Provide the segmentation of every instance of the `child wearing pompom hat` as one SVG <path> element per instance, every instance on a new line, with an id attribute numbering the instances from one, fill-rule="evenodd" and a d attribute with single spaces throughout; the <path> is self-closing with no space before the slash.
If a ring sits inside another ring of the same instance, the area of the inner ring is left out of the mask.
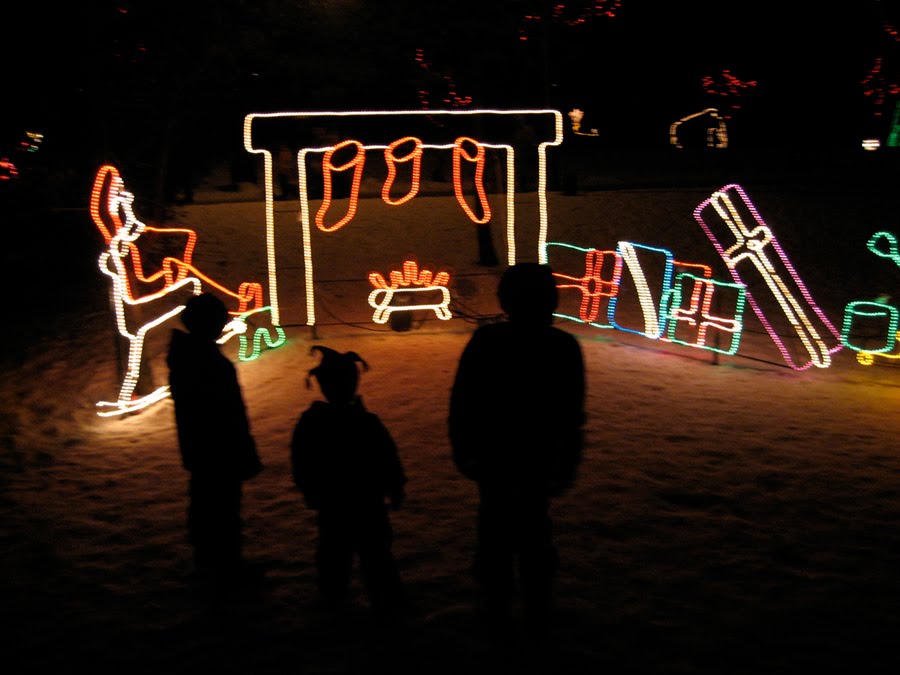
<path id="1" fill-rule="evenodd" d="M 391 549 L 392 533 L 387 507 L 399 508 L 405 497 L 404 487 L 407 480 L 394 441 L 378 416 L 366 410 L 357 391 L 361 370 L 368 370 L 368 364 L 355 352 L 341 353 L 325 346 L 313 346 L 310 353 L 321 353 L 321 362 L 309 371 L 307 387 L 315 377 L 325 400 L 316 400 L 301 415 L 294 429 L 291 446 L 293 478 L 308 507 L 317 511 L 319 537 L 316 555 L 319 590 L 328 605 L 338 607 L 345 602 L 350 583 L 354 553 L 358 556 L 363 580 L 373 608 L 381 612 L 400 609 L 404 601 L 401 583 Z"/>

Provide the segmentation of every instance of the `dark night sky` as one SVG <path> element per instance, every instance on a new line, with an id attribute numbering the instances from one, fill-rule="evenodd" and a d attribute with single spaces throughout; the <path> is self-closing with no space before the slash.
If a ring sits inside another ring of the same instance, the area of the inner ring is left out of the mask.
<path id="1" fill-rule="evenodd" d="M 615 18 L 600 18 L 578 27 L 552 26 L 548 52 L 543 51 L 536 32 L 526 44 L 518 40 L 516 24 L 507 19 L 539 3 L 460 0 L 448 4 L 416 3 L 406 0 L 332 0 L 328 2 L 286 4 L 309 5 L 304 15 L 317 30 L 332 31 L 323 51 L 310 34 L 289 36 L 297 52 L 288 56 L 259 49 L 257 63 L 235 63 L 234 83 L 239 88 L 241 112 L 258 112 L 275 108 L 314 109 L 328 106 L 363 109 L 378 106 L 398 108 L 417 107 L 414 48 L 422 46 L 440 71 L 452 75 L 460 93 L 473 95 L 475 106 L 495 107 L 550 106 L 566 111 L 577 106 L 587 111 L 586 125 L 615 130 L 632 139 L 646 128 L 665 129 L 674 119 L 720 103 L 703 92 L 702 75 L 720 76 L 726 68 L 741 79 L 759 82 L 735 118 L 735 126 L 756 127 L 759 137 L 782 133 L 820 139 L 846 128 L 848 137 L 858 138 L 872 112 L 859 84 L 879 54 L 900 51 L 898 43 L 886 40 L 879 18 L 897 12 L 895 0 L 864 0 L 828 5 L 813 1 L 651 2 L 623 0 Z M 39 16 L 30 9 L 4 8 L 3 30 L 7 45 L 5 112 L 4 141 L 13 127 L 33 123 L 62 126 L 76 119 L 79 126 L 107 105 L 89 90 L 115 36 L 96 16 L 118 5 L 191 8 L 202 18 L 203 7 L 222 6 L 200 0 L 179 5 L 166 2 L 108 2 L 90 6 L 68 5 Z M 283 85 L 294 69 L 302 83 L 294 92 Z M 240 79 L 243 66 L 257 78 L 255 88 Z M 277 59 L 277 75 L 268 80 L 266 59 Z M 543 85 L 545 62 L 549 73 L 549 102 Z M 217 104 L 215 94 L 204 103 Z"/>

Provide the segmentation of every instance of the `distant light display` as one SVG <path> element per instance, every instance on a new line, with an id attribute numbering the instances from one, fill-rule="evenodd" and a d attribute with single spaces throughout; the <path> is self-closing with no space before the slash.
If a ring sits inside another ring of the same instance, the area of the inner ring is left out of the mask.
<path id="1" fill-rule="evenodd" d="M 895 105 L 892 121 L 886 144 L 889 147 L 900 147 L 900 100 Z"/>
<path id="2" fill-rule="evenodd" d="M 728 140 L 727 129 L 724 121 L 715 108 L 708 108 L 704 110 L 682 118 L 673 123 L 670 127 L 670 144 L 678 148 L 684 148 L 678 136 L 678 129 L 684 123 L 696 118 L 708 115 L 711 121 L 707 127 L 706 134 L 706 146 L 712 148 L 723 149 L 728 147 Z"/>
<path id="3" fill-rule="evenodd" d="M 878 117 L 882 116 L 888 96 L 897 96 L 900 92 L 900 83 L 891 81 L 883 71 L 883 58 L 878 56 L 867 74 L 861 81 L 863 95 L 870 99 L 873 107 L 873 116 Z"/>
<path id="4" fill-rule="evenodd" d="M 732 74 L 730 70 L 724 69 L 719 76 L 703 76 L 701 80 L 704 91 L 708 94 L 721 100 L 725 109 L 721 116 L 730 120 L 733 112 L 741 108 L 741 101 L 753 92 L 759 83 L 755 80 L 742 80 Z"/>
<path id="5" fill-rule="evenodd" d="M 39 150 L 44 139 L 44 135 L 42 133 L 30 131 L 26 131 L 25 136 L 26 138 L 19 143 L 19 150 L 28 153 L 34 153 Z"/>
<path id="6" fill-rule="evenodd" d="M 423 82 L 417 92 L 422 110 L 429 111 L 434 103 L 438 109 L 455 108 L 466 108 L 472 104 L 472 96 L 460 95 L 457 91 L 457 85 L 451 76 L 445 72 L 438 72 L 431 62 L 426 59 L 423 49 L 417 47 L 415 58 L 417 64 L 425 77 Z M 436 93 L 435 88 L 439 86 L 441 93 Z"/>
<path id="7" fill-rule="evenodd" d="M 790 367 L 797 370 L 804 370 L 812 366 L 824 368 L 831 364 L 831 354 L 843 348 L 842 337 L 815 302 L 771 230 L 741 187 L 730 183 L 717 191 L 695 209 L 694 216 L 731 272 L 734 282 L 747 287 L 747 299 L 760 321 Z M 803 346 L 807 359 L 795 356 L 768 316 L 770 312 L 780 312 L 786 321 L 784 330 L 791 331 Z"/>
<path id="8" fill-rule="evenodd" d="M 527 41 L 531 35 L 532 31 L 544 21 L 552 21 L 571 27 L 584 25 L 592 19 L 607 18 L 615 18 L 617 10 L 621 7 L 622 0 L 580 0 L 582 1 L 559 2 L 547 3 L 547 13 L 530 12 L 523 15 L 519 35 L 520 41 Z"/>
<path id="9" fill-rule="evenodd" d="M 581 130 L 581 123 L 584 116 L 584 112 L 576 107 L 568 113 L 568 115 L 571 121 L 572 132 L 577 135 L 595 137 L 600 135 L 597 129 L 591 129 L 589 133 L 583 132 Z"/>
<path id="10" fill-rule="evenodd" d="M 0 157 L 0 181 L 5 181 L 17 178 L 19 174 L 18 169 L 14 163 L 7 157 Z"/>

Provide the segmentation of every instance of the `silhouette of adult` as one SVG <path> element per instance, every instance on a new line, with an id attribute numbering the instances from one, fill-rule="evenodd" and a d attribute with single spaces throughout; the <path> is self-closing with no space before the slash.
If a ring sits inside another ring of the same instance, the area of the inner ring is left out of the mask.
<path id="1" fill-rule="evenodd" d="M 193 546 L 196 571 L 217 581 L 246 581 L 260 572 L 243 560 L 240 510 L 242 482 L 258 474 L 262 470 L 234 365 L 222 354 L 216 341 L 229 319 L 226 306 L 218 297 L 206 293 L 190 298 L 180 316 L 187 331 L 173 330 L 167 360 L 179 445 L 183 466 L 190 474 L 188 515 L 187 520 L 189 540 Z"/>
<path id="2" fill-rule="evenodd" d="M 461 355 L 451 394 L 448 424 L 453 459 L 460 472 L 477 483 L 480 495 L 474 573 L 491 628 L 505 633 L 510 627 L 517 566 L 527 628 L 540 632 L 548 627 L 552 602 L 552 583 L 558 564 L 549 511 L 550 499 L 559 495 L 574 482 L 583 444 L 585 379 L 581 348 L 574 336 L 552 325 L 552 316 L 559 300 L 551 268 L 537 263 L 519 263 L 507 269 L 500 280 L 497 296 L 508 320 L 478 327 Z"/>

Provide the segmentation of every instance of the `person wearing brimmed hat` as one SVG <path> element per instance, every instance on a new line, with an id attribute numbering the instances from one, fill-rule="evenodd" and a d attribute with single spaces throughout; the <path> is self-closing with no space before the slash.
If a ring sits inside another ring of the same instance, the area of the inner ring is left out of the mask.
<path id="1" fill-rule="evenodd" d="M 374 610 L 388 612 L 400 609 L 405 602 L 401 583 L 391 548 L 393 536 L 386 505 L 397 508 L 404 502 L 406 478 L 394 440 L 379 418 L 365 408 L 357 390 L 361 370 L 368 370 L 368 364 L 354 352 L 341 353 L 325 346 L 314 346 L 311 351 L 321 354 L 321 362 L 309 371 L 307 386 L 314 377 L 325 399 L 315 401 L 300 415 L 292 436 L 291 455 L 293 478 L 308 507 L 317 511 L 318 539 L 316 557 L 319 590 L 327 605 L 338 608 L 345 603 L 350 583 L 354 553 L 358 556 L 363 582 Z"/>
<path id="2" fill-rule="evenodd" d="M 501 639 L 510 636 L 516 562 L 528 628 L 539 634 L 546 630 L 550 619 L 552 581 L 559 563 L 551 535 L 550 500 L 572 485 L 581 456 L 585 390 L 584 367 L 580 345 L 574 336 L 552 325 L 558 294 L 551 268 L 537 263 L 519 263 L 507 269 L 500 280 L 497 297 L 508 320 L 478 327 L 463 350 L 452 387 L 448 423 L 453 460 L 461 473 L 477 483 L 480 497 L 474 570 L 490 629 Z"/>
<path id="3" fill-rule="evenodd" d="M 240 511 L 242 482 L 255 476 L 262 470 L 235 367 L 221 351 L 216 341 L 230 317 L 223 301 L 215 295 L 204 293 L 190 298 L 180 316 L 187 332 L 174 328 L 167 357 L 170 387 L 183 466 L 190 474 L 188 520 L 189 539 L 193 546 L 196 572 L 213 581 L 228 583 L 250 581 L 259 576 L 261 569 L 243 560 Z"/>

